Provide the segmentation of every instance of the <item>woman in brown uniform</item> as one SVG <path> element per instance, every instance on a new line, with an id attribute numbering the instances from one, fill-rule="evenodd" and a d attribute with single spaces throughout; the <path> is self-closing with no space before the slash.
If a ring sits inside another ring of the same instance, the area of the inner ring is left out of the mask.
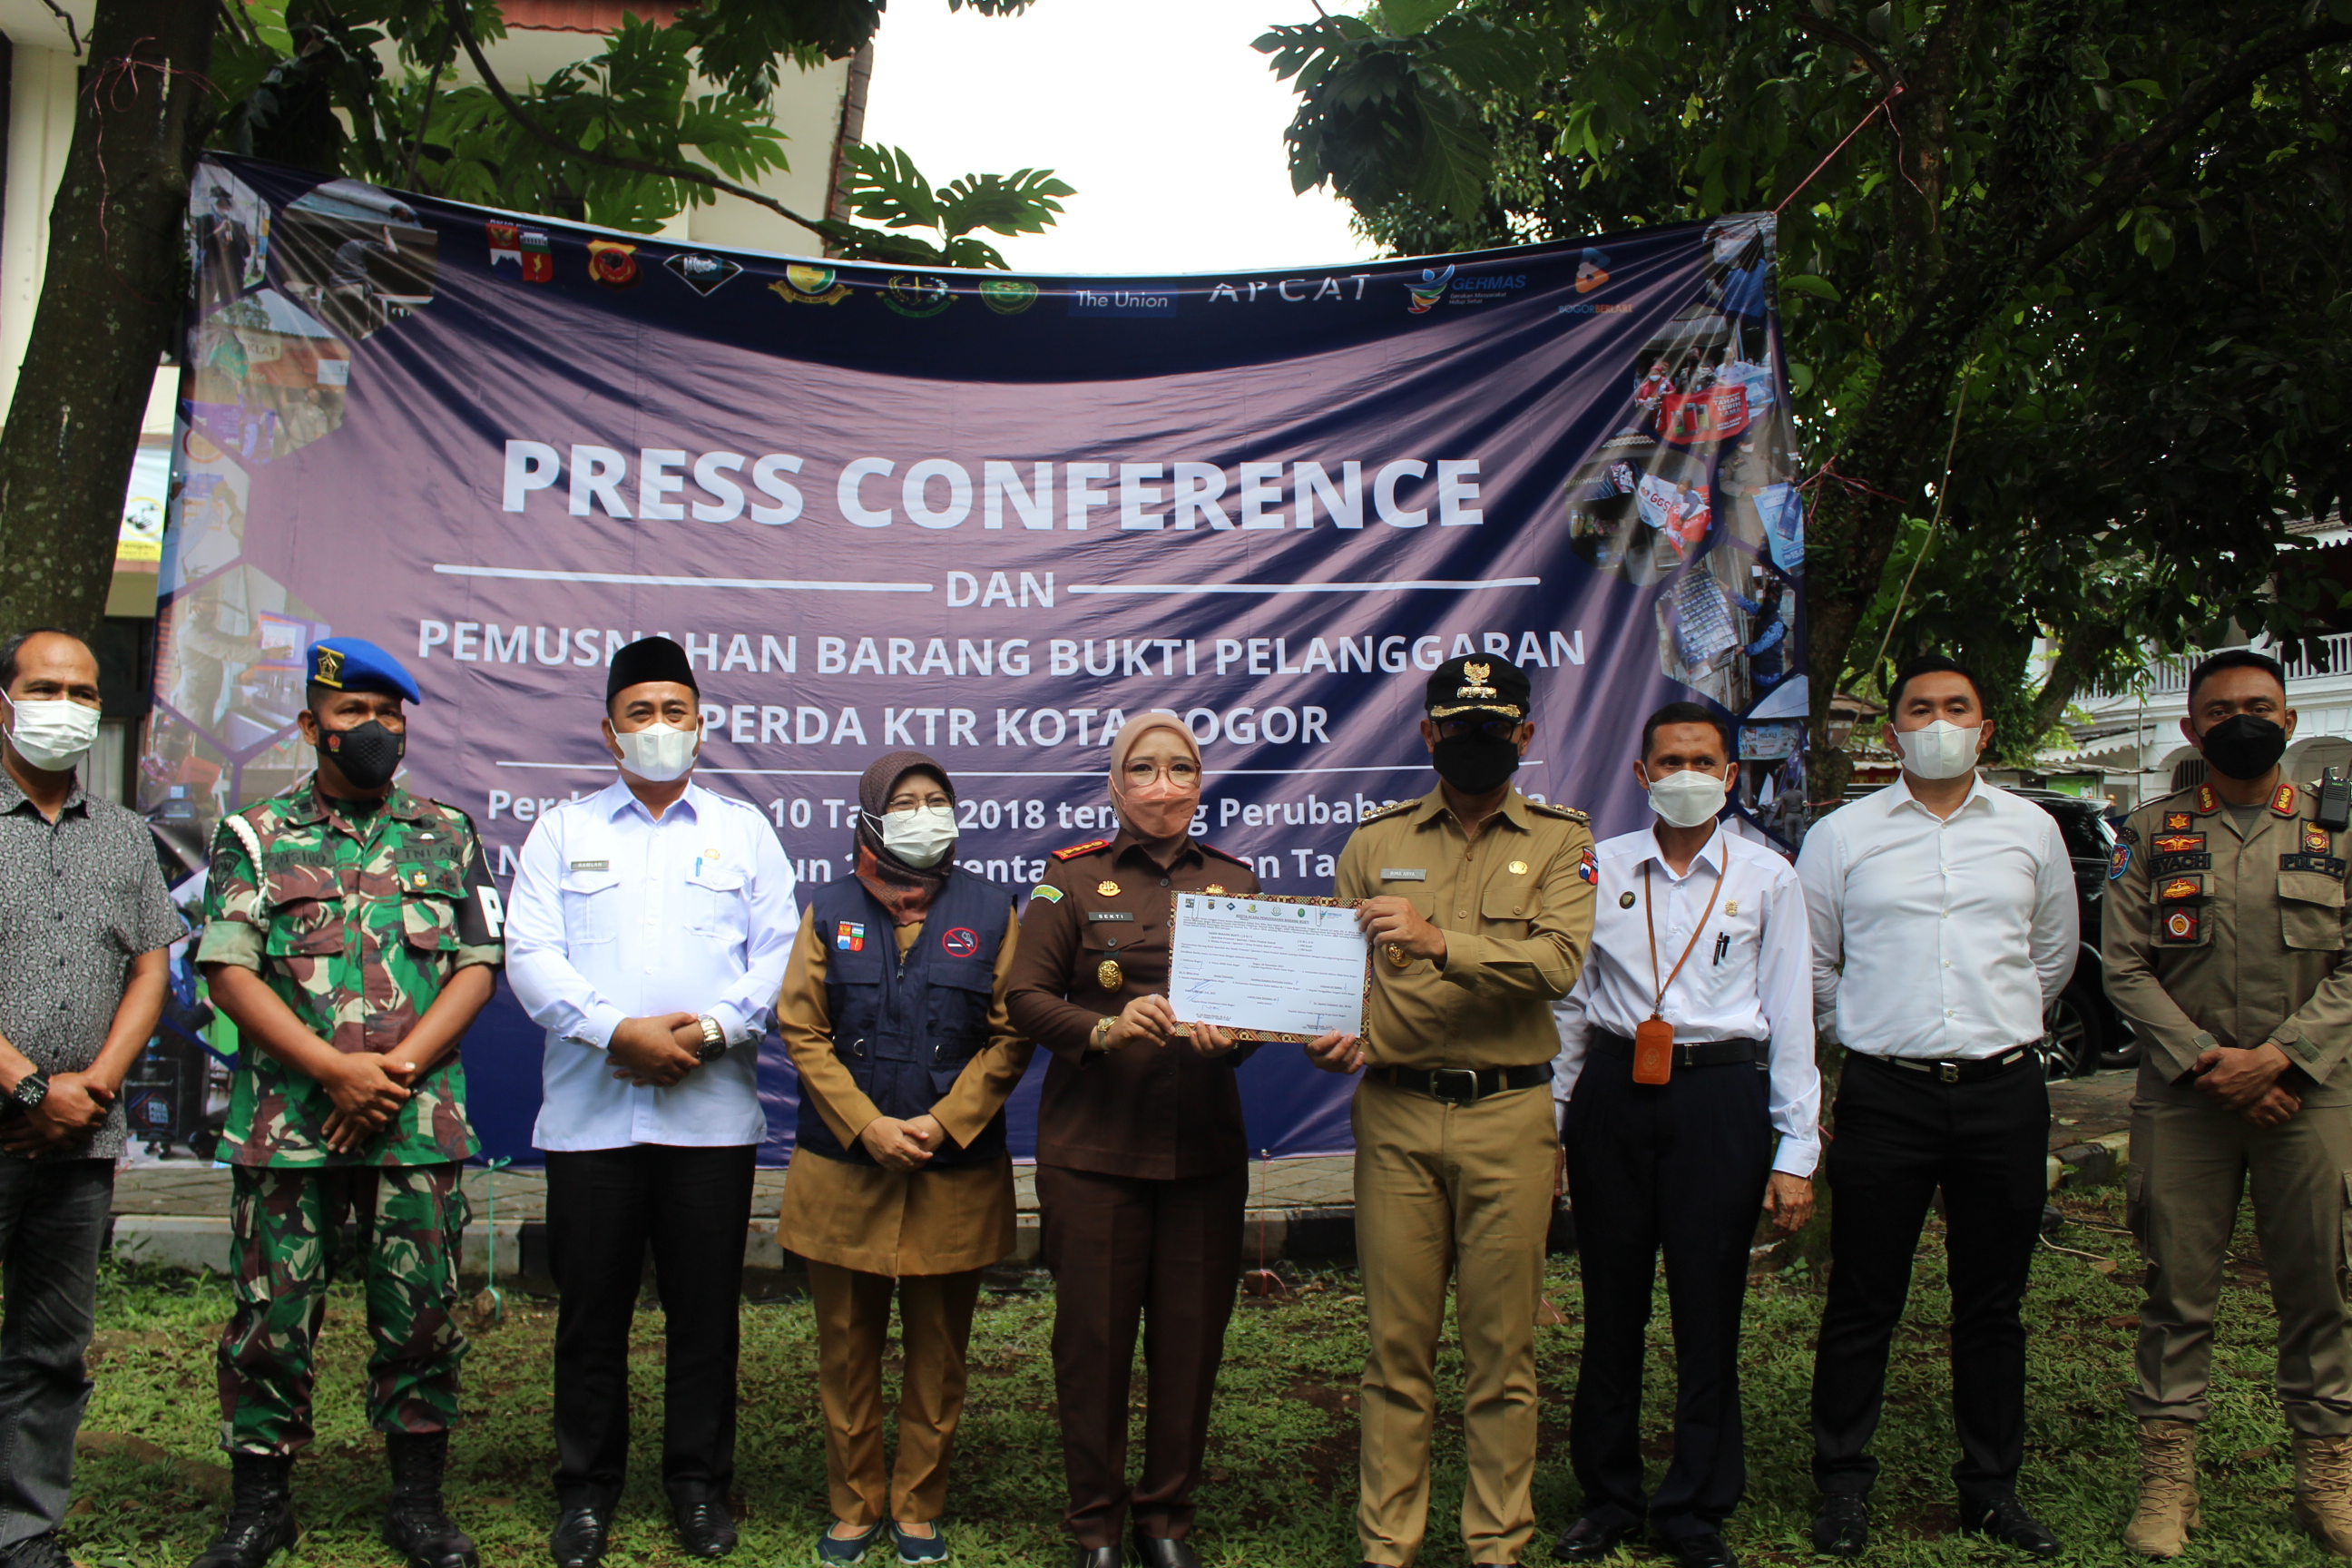
<path id="1" fill-rule="evenodd" d="M 821 1563 L 859 1563 L 887 1524 L 901 1563 L 939 1562 L 949 1459 L 966 1388 L 965 1352 L 982 1269 L 1011 1254 L 1015 1241 L 1014 1194 L 1002 1106 L 1025 1069 L 1032 1049 L 1010 1026 L 1002 999 L 1018 937 L 1012 890 L 953 866 L 954 790 L 946 770 L 920 752 L 897 752 L 876 762 L 861 779 L 854 878 L 821 887 L 804 914 L 776 1007 L 780 1030 L 801 1078 L 801 1113 L 777 1230 L 780 1245 L 806 1259 L 818 1328 L 832 1525 L 816 1545 Z M 883 1462 L 881 1370 L 894 1290 L 898 1300 L 905 1359 L 895 1478 Z"/>
<path id="2" fill-rule="evenodd" d="M 1039 1114 L 1037 1157 L 1045 1258 L 1057 1283 L 1053 1349 L 1070 1500 L 1066 1520 L 1078 1544 L 1079 1568 L 1119 1568 L 1123 1521 L 1132 1514 L 1135 1551 L 1148 1568 L 1194 1568 L 1192 1495 L 1202 1468 L 1211 1397 L 1240 1270 L 1248 1152 L 1234 1068 L 1244 1053 L 1213 1027 L 1178 1037 L 1165 991 L 1172 892 L 1255 893 L 1259 884 L 1250 866 L 1190 837 L 1202 784 L 1199 747 L 1174 713 L 1141 712 L 1111 740 L 1110 795 L 1121 826 L 1116 836 L 1059 850 L 1026 906 L 1007 1000 L 1013 1027 L 1052 1053 Z M 1148 1411 L 1141 1477 L 1130 1489 L 1126 1466 L 1129 1372 L 1139 1315 L 1147 1319 Z"/>

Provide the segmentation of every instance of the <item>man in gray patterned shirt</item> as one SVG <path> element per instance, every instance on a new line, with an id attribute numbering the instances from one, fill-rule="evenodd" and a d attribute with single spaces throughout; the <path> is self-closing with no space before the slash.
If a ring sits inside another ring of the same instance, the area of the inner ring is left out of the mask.
<path id="1" fill-rule="evenodd" d="M 90 1386 L 82 1358 L 94 1321 L 96 1269 L 124 1133 L 120 1086 L 153 1032 L 166 990 L 167 947 L 188 929 L 168 900 L 145 823 L 131 811 L 85 794 L 77 770 L 97 730 L 100 669 L 89 647 L 66 633 L 41 628 L 0 644 L 0 721 L 6 724 L 0 773 L 0 1293 L 5 1293 L 5 1326 L 0 1326 L 0 1568 L 69 1568 L 57 1531 L 68 1502 L 75 1436 Z"/>

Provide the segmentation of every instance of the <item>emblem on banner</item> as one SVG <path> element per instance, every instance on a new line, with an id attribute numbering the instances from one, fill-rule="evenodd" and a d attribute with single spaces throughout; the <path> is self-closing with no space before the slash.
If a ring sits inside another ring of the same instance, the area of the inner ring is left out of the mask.
<path id="1" fill-rule="evenodd" d="M 786 267 L 784 279 L 769 284 L 770 289 L 789 302 L 834 305 L 849 297 L 852 291 L 848 286 L 839 282 L 836 268 L 802 263 Z"/>
<path id="2" fill-rule="evenodd" d="M 635 287 L 639 279 L 639 267 L 635 254 L 637 246 L 602 240 L 593 240 L 588 243 L 588 267 L 591 277 L 608 289 L 624 289 Z"/>
<path id="3" fill-rule="evenodd" d="M 743 270 L 739 264 L 730 259 L 702 253 L 679 253 L 667 258 L 663 265 L 699 295 L 707 296 L 739 275 Z"/>
<path id="4" fill-rule="evenodd" d="M 1008 316 L 1021 314 L 1035 303 L 1040 292 L 1036 283 L 1026 279 L 990 277 L 980 281 L 979 291 L 983 304 L 994 313 Z"/>
<path id="5" fill-rule="evenodd" d="M 1611 277 L 1606 268 L 1609 259 L 1604 253 L 1593 248 L 1586 248 L 1582 253 L 1575 279 L 1575 288 L 1579 293 L 1586 293 L 1607 283 Z"/>
<path id="6" fill-rule="evenodd" d="M 525 228 L 520 235 L 522 281 L 541 284 L 552 281 L 554 274 L 553 261 L 549 239 L 545 231 Z"/>
<path id="7" fill-rule="evenodd" d="M 514 281 L 522 280 L 522 258 L 520 226 L 512 223 L 490 222 L 485 225 L 491 268 L 494 275 Z"/>
<path id="8" fill-rule="evenodd" d="M 953 301 L 953 294 L 946 279 L 934 275 L 899 274 L 891 276 L 882 295 L 885 305 L 896 313 L 911 318 L 927 318 L 943 312 Z"/>
<path id="9" fill-rule="evenodd" d="M 1406 281 L 1409 296 L 1408 313 L 1417 315 L 1426 313 L 1443 300 L 1453 280 L 1455 268 L 1451 264 L 1441 269 L 1423 269 L 1419 282 Z"/>

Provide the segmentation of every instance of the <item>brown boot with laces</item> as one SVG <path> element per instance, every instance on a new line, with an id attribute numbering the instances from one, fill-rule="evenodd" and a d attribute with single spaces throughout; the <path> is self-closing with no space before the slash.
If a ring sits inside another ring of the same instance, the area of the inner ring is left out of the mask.
<path id="1" fill-rule="evenodd" d="M 2138 1423 L 2139 1492 L 2137 1510 L 2123 1534 L 2123 1543 L 2133 1552 L 2150 1558 L 2172 1558 L 2183 1552 L 2189 1531 L 2202 1527 L 2195 1467 L 2195 1428 L 2189 1422 L 2169 1419 L 2146 1419 Z"/>
<path id="2" fill-rule="evenodd" d="M 2292 1444 L 2294 1491 L 2292 1513 L 2295 1523 L 2334 1557 L 2352 1557 L 2352 1435 L 2315 1436 L 2296 1433 Z"/>

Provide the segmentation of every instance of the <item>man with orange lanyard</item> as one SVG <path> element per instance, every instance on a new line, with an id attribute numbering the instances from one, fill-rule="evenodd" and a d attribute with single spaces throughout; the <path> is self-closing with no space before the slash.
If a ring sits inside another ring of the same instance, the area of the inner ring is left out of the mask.
<path id="1" fill-rule="evenodd" d="M 1554 1544 L 1558 1561 L 1600 1562 L 1648 1525 L 1668 1554 L 1689 1568 L 1730 1568 L 1737 1561 L 1720 1532 L 1746 1482 L 1737 1358 L 1746 1279 L 1759 1205 L 1780 1236 L 1793 1234 L 1811 1215 L 1820 1092 L 1811 997 L 1811 949 L 1802 890 L 1792 867 L 1767 847 L 1721 829 L 1734 756 L 1726 721 L 1696 702 L 1675 701 L 1649 717 L 1634 770 L 1654 813 L 1652 826 L 1598 845 L 1598 896 L 1591 956 L 1572 992 L 1555 1007 L 1562 1047 L 1553 1067 L 1588 1313 L 1569 1442 L 1586 1510 Z M 1678 1382 L 1674 1460 L 1656 1490 L 1645 1495 L 1640 1435 L 1641 1376 L 1657 1257 L 1664 1248 Z"/>

